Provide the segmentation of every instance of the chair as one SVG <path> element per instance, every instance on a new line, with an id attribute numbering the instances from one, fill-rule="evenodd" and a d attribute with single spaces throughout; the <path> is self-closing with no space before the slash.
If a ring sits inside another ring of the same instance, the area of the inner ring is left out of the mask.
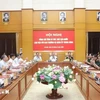
<path id="1" fill-rule="evenodd" d="M 65 54 L 66 57 L 68 54 L 69 53 L 71 53 L 72 58 L 74 54 L 74 51 L 67 51 Z"/>

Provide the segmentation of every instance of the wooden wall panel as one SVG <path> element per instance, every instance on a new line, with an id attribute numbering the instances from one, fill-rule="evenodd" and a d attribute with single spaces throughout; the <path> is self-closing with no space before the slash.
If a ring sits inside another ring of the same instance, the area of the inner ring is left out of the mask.
<path id="1" fill-rule="evenodd" d="M 24 35 L 22 41 L 25 42 L 32 42 L 32 36 L 31 38 L 32 34 L 32 32 L 29 28 L 29 30 L 27 29 L 25 30 L 23 30 Z"/>
<path id="2" fill-rule="evenodd" d="M 90 10 L 92 11 L 88 10 L 86 12 L 86 31 L 96 31 L 94 32 L 99 31 L 100 31 L 100 21 L 97 21 L 97 12 L 99 11 L 95 10 Z"/>
<path id="3" fill-rule="evenodd" d="M 89 99 L 92 100 L 100 100 L 100 92 L 99 92 L 94 88 L 96 87 L 93 87 L 90 83 L 89 85 Z"/>
<path id="4" fill-rule="evenodd" d="M 82 30 L 83 29 L 79 30 L 80 29 L 76 30 L 75 31 L 75 59 L 77 59 L 79 61 L 85 61 L 86 45 L 86 38 L 85 34 L 86 34 L 84 29 Z"/>
<path id="5" fill-rule="evenodd" d="M 35 28 L 47 28 L 51 29 L 49 28 L 54 29 L 55 27 L 55 29 L 59 28 L 63 28 L 67 29 L 70 28 L 74 28 L 74 24 L 73 26 L 74 20 L 73 11 L 65 11 L 66 13 L 66 20 L 64 24 L 61 24 L 60 20 L 59 22 L 59 12 L 61 11 L 46 11 L 48 15 L 48 20 L 44 25 L 41 21 L 41 12 L 43 11 L 34 11 L 33 14 L 33 24 L 34 24 L 33 28 L 37 29 Z"/>
<path id="6" fill-rule="evenodd" d="M 32 52 L 32 30 L 23 30 L 22 33 L 22 44 L 23 52 L 23 56 L 24 58 L 27 57 L 30 59 L 32 59 L 32 55 L 33 57 Z"/>
<path id="7" fill-rule="evenodd" d="M 64 25 L 66 24 L 59 25 L 55 24 L 55 25 L 50 24 L 52 25 L 42 24 L 44 25 L 38 24 L 40 25 L 35 25 L 33 26 L 35 30 L 45 29 L 46 30 L 73 30 L 73 26 L 74 28 L 73 24 L 68 24 Z"/>
<path id="8" fill-rule="evenodd" d="M 2 23 L 2 10 L 0 13 L 0 33 L 5 33 L 5 32 L 9 33 L 10 32 L 14 32 L 18 34 L 17 38 L 16 36 L 18 42 L 17 43 L 17 51 L 19 51 L 19 48 L 23 48 L 23 56 L 24 58 L 28 56 L 30 60 L 31 59 L 33 58 L 33 52 L 34 52 L 32 48 L 32 44 L 34 40 L 32 39 L 32 35 L 34 30 L 75 30 L 75 47 L 74 58 L 77 60 L 81 61 L 85 60 L 86 44 L 86 33 L 90 31 L 100 32 L 100 22 L 97 21 L 97 12 L 96 10 L 92 10 L 80 9 L 68 10 L 64 10 L 66 13 L 66 21 L 63 25 L 59 20 L 59 12 L 62 10 L 46 10 L 46 11 L 48 14 L 48 21 L 44 24 L 41 22 L 40 17 L 41 12 L 43 12 L 44 11 L 35 10 L 35 11 L 31 9 L 22 9 L 22 11 L 8 11 L 10 14 L 10 22 L 7 24 Z M 62 52 L 58 52 L 59 61 L 63 61 L 65 57 L 65 52 L 67 51 L 60 51 Z M 49 56 L 48 55 L 49 52 L 44 52 L 43 50 L 42 54 L 44 58 L 43 59 L 44 61 L 48 59 Z M 81 40 L 81 44 L 80 42 Z M 52 52 L 51 50 L 50 52 Z"/>
<path id="9" fill-rule="evenodd" d="M 32 24 L 28 23 L 26 24 L 25 22 L 22 27 L 22 30 L 31 30 L 32 28 Z"/>
<path id="10" fill-rule="evenodd" d="M 100 24 L 96 24 L 90 23 L 91 24 L 86 24 L 87 26 L 86 27 L 86 31 L 89 32 L 100 32 Z"/>
<path id="11" fill-rule="evenodd" d="M 10 16 L 10 20 L 8 24 L 4 24 L 2 21 L 2 12 L 0 12 L 0 32 L 2 29 L 5 33 L 5 31 L 11 32 L 9 31 L 15 31 L 13 32 L 18 31 L 16 32 L 21 31 L 21 11 L 9 11 Z"/>
<path id="12" fill-rule="evenodd" d="M 82 90 L 85 97 L 88 98 L 88 83 L 87 79 L 84 78 L 86 77 L 82 77 Z M 87 100 L 87 99 L 86 98 L 86 100 Z"/>
<path id="13" fill-rule="evenodd" d="M 1 25 L 0 28 L 0 32 L 16 32 L 16 33 L 21 31 L 21 25 L 15 25 L 17 24 L 13 25 L 15 24 L 8 25 L 10 24 L 6 25 Z"/>
<path id="14" fill-rule="evenodd" d="M 74 12 L 75 16 L 74 14 L 75 18 L 75 59 L 77 59 L 79 61 L 84 61 L 85 60 L 86 48 L 86 35 L 85 26 L 86 28 L 85 23 L 85 9 L 75 9 Z"/>
<path id="15" fill-rule="evenodd" d="M 78 30 L 85 30 L 86 26 L 85 27 L 85 23 L 76 23 L 75 26 L 76 24 L 75 29 Z"/>
<path id="16" fill-rule="evenodd" d="M 85 9 L 75 9 L 74 12 L 75 23 L 81 23 L 85 22 Z"/>
<path id="17" fill-rule="evenodd" d="M 24 23 L 29 24 L 27 23 L 31 24 L 30 23 L 32 24 L 33 20 L 32 22 L 33 18 L 33 10 L 31 9 L 22 9 L 22 25 Z"/>
<path id="18" fill-rule="evenodd" d="M 22 98 L 25 92 L 25 76 L 20 82 L 20 98 Z"/>
<path id="19" fill-rule="evenodd" d="M 32 39 L 33 27 L 32 28 L 33 22 L 32 24 L 33 20 L 32 22 L 33 18 L 33 10 L 31 9 L 28 10 L 24 9 L 22 11 L 22 44 L 23 52 L 23 56 L 24 58 L 27 57 L 30 59 L 32 59 L 32 55 L 33 57 L 32 52 L 33 52 L 32 47 L 32 42 L 33 44 L 32 40 L 33 41 Z"/>
<path id="20" fill-rule="evenodd" d="M 97 20 L 97 11 L 95 10 L 87 10 L 86 13 L 86 23 L 94 23 L 99 24 Z"/>
<path id="21" fill-rule="evenodd" d="M 19 100 L 19 90 L 18 83 L 10 92 L 7 96 L 6 96 L 1 100 Z"/>
<path id="22" fill-rule="evenodd" d="M 20 47 L 22 47 L 22 42 L 21 37 L 22 39 L 21 34 L 22 27 L 21 22 L 22 18 L 21 17 L 21 11 L 6 11 L 9 12 L 10 16 L 10 18 L 9 23 L 6 24 L 2 22 L 2 15 L 3 11 L 1 11 L 0 14 L 0 33 L 17 33 L 16 41 L 17 43 L 17 47 L 16 48 L 18 53 Z"/>

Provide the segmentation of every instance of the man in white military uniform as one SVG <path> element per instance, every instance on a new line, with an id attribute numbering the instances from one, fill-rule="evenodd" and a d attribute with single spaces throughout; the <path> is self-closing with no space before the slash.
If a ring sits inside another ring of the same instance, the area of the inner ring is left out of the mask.
<path id="1" fill-rule="evenodd" d="M 56 57 L 55 53 L 52 53 L 49 59 L 50 62 L 56 62 L 57 60 L 57 55 Z"/>
<path id="2" fill-rule="evenodd" d="M 36 54 L 33 59 L 36 63 L 37 62 L 42 61 L 42 57 L 40 56 L 38 52 L 36 52 Z"/>

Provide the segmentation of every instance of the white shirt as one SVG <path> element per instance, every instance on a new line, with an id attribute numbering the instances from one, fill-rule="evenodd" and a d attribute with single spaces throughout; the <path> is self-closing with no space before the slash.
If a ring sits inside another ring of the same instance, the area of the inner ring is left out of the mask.
<path id="1" fill-rule="evenodd" d="M 33 60 L 37 62 L 39 61 L 43 61 L 42 60 L 41 56 L 34 56 Z"/>
<path id="2" fill-rule="evenodd" d="M 56 62 L 57 60 L 57 56 L 50 56 L 49 60 L 52 62 Z"/>
<path id="3" fill-rule="evenodd" d="M 0 63 L 0 69 L 1 71 L 3 67 L 4 67 L 8 68 L 9 66 L 8 67 L 8 62 L 6 62 L 3 60 L 1 60 Z"/>
<path id="4" fill-rule="evenodd" d="M 21 62 L 26 63 L 27 61 L 28 60 L 24 60 L 21 58 L 20 57 L 19 62 Z"/>
<path id="5" fill-rule="evenodd" d="M 12 65 L 11 68 L 15 68 L 20 64 L 16 64 L 14 60 L 10 58 L 8 62 L 9 63 L 13 64 Z"/>
<path id="6" fill-rule="evenodd" d="M 14 60 L 15 64 L 19 64 L 20 60 L 16 57 Z"/>

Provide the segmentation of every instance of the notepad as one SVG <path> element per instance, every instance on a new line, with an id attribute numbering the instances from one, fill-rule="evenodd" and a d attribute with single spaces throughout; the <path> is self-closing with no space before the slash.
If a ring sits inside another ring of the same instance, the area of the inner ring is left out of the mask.
<path id="1" fill-rule="evenodd" d="M 100 73 L 100 71 L 90 71 L 97 74 Z"/>

